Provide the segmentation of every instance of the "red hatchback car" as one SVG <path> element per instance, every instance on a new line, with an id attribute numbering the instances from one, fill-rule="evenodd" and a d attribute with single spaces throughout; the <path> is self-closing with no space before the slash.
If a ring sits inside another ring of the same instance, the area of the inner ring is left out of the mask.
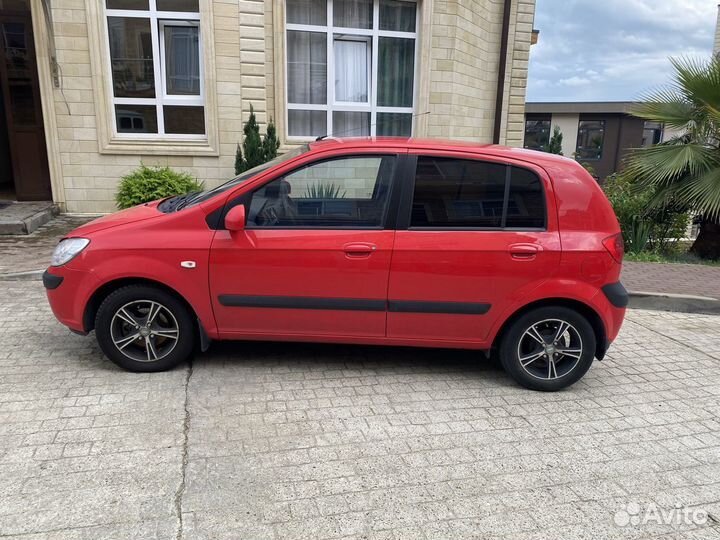
<path id="1" fill-rule="evenodd" d="M 72 231 L 57 247 L 43 279 L 54 315 L 74 332 L 86 334 L 94 329 L 102 351 L 116 364 L 133 371 L 164 371 L 189 358 L 197 344 L 204 351 L 212 340 L 273 340 L 464 348 L 496 352 L 508 373 L 520 384 L 537 390 L 557 390 L 580 380 L 595 358 L 601 359 L 620 329 L 629 296 L 619 281 L 624 246 L 613 210 L 596 182 L 576 161 L 538 152 L 452 142 L 397 139 L 322 140 L 287 153 L 212 190 L 149 203 L 103 217 Z"/>

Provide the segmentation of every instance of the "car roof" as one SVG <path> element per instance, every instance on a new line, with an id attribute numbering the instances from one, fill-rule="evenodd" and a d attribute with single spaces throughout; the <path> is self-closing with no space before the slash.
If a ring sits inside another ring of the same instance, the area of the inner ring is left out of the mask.
<path id="1" fill-rule="evenodd" d="M 355 138 L 327 138 L 312 142 L 308 145 L 312 151 L 323 151 L 346 148 L 371 148 L 375 147 L 423 150 L 446 150 L 451 151 L 456 150 L 474 152 L 480 154 L 521 160 L 540 164 L 545 163 L 575 163 L 575 161 L 558 155 L 539 151 L 491 144 L 483 144 L 475 142 L 443 139 L 433 139 L 390 137 L 359 137 Z"/>

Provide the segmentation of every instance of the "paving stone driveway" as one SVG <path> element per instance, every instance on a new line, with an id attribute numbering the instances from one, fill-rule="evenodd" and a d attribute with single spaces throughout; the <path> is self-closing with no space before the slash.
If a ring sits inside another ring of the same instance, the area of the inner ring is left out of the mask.
<path id="1" fill-rule="evenodd" d="M 595 364 L 585 379 L 567 391 L 548 395 L 519 389 L 498 369 L 481 362 L 470 352 L 254 343 L 216 344 L 190 366 L 163 374 L 141 375 L 124 373 L 102 358 L 93 340 L 70 334 L 51 318 L 40 283 L 5 282 L 0 291 L 0 537 L 31 539 L 290 539 L 359 538 L 382 539 L 508 538 L 547 540 L 561 539 L 720 538 L 720 318 L 644 311 L 630 313 L 622 334 L 605 361 Z M 711 513 L 704 524 L 659 524 L 657 511 L 680 513 L 676 505 Z M 648 523 L 620 527 L 630 519 L 627 509 Z"/>

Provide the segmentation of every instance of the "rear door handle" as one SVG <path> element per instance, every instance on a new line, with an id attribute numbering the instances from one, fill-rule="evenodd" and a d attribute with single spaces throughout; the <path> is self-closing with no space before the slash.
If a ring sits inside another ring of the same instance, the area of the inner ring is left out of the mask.
<path id="1" fill-rule="evenodd" d="M 343 246 L 343 249 L 347 257 L 352 258 L 362 258 L 369 257 L 373 252 L 377 250 L 377 246 L 371 243 L 354 242 L 348 243 Z"/>
<path id="2" fill-rule="evenodd" d="M 542 247 L 536 244 L 520 243 L 509 245 L 508 250 L 512 258 L 520 260 L 529 260 L 534 259 L 539 252 L 542 251 Z"/>

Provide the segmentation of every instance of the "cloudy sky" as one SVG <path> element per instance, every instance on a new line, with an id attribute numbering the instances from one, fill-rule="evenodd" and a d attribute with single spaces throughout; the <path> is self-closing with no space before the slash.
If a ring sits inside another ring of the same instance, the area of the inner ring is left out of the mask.
<path id="1" fill-rule="evenodd" d="M 717 12 L 718 0 L 537 0 L 535 27 L 540 30 L 539 42 L 531 48 L 527 101 L 621 101 L 638 99 L 646 92 L 667 82 L 672 70 L 667 57 L 678 56 L 709 57 L 712 48 Z"/>

